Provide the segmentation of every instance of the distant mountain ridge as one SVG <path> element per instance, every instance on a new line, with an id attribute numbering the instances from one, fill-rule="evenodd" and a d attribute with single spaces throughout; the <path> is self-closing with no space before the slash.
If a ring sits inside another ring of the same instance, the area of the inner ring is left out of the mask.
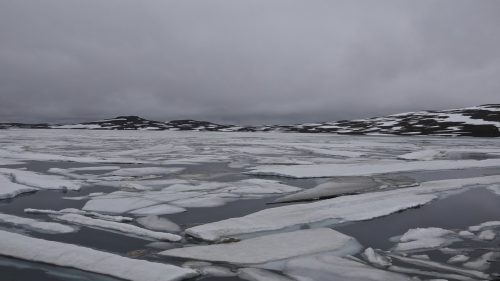
<path id="1" fill-rule="evenodd" d="M 115 118 L 83 123 L 62 125 L 46 124 L 0 123 L 0 129 L 17 128 L 70 129 L 115 130 L 167 130 L 198 131 L 235 132 L 263 132 L 272 131 L 310 133 L 327 133 L 369 135 L 425 135 L 448 136 L 499 137 L 500 137 L 500 104 L 487 104 L 479 106 L 447 110 L 410 112 L 372 118 L 314 123 L 286 125 L 242 126 L 217 124 L 205 121 L 189 120 L 176 120 L 164 122 L 149 120 L 136 116 L 120 116 Z"/>

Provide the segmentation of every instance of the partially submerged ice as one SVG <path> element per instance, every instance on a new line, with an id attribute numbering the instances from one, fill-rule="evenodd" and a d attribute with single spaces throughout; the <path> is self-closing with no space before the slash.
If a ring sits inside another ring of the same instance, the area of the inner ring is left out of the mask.
<path id="1" fill-rule="evenodd" d="M 42 233 L 55 234 L 60 234 L 76 232 L 79 229 L 74 227 L 54 222 L 48 222 L 27 218 L 17 216 L 13 215 L 5 214 L 0 213 L 0 225 L 5 224 L 28 230 Z"/>
<path id="2" fill-rule="evenodd" d="M 72 268 L 95 273 L 107 275 L 131 281 L 177 281 L 196 276 L 197 272 L 191 269 L 165 264 L 133 259 L 80 246 L 45 240 L 8 232 L 0 230 L 0 255 L 31 261 Z"/>

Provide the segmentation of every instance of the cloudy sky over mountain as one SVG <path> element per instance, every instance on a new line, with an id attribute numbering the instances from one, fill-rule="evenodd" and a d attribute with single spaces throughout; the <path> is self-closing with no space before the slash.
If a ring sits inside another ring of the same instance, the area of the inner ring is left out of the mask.
<path id="1" fill-rule="evenodd" d="M 333 120 L 373 116 L 422 109 L 439 109 L 500 102 L 500 1 L 423 0 L 415 1 L 301 0 L 177 0 L 105 0 L 16 0 L 0 2 L 0 121 L 33 121 L 66 122 L 97 119 L 126 114 L 161 120 L 191 118 L 234 123 L 273 123 Z"/>

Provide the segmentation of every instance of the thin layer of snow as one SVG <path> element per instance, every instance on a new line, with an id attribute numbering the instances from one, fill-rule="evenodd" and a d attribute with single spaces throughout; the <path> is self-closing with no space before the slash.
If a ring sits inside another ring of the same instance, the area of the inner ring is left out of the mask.
<path id="1" fill-rule="evenodd" d="M 211 261 L 227 262 L 235 264 L 260 264 L 287 259 L 294 257 L 311 254 L 330 251 L 345 254 L 352 254 L 358 251 L 359 245 L 355 239 L 331 229 L 322 228 L 274 234 L 253 238 L 232 243 L 189 247 L 173 249 L 161 252 L 160 255 L 181 258 Z"/>
<path id="2" fill-rule="evenodd" d="M 136 221 L 143 226 L 148 229 L 156 231 L 173 232 L 180 232 L 181 230 L 180 226 L 168 219 L 160 217 L 153 215 L 149 215 L 151 216 L 142 217 L 137 219 Z"/>
<path id="3" fill-rule="evenodd" d="M 336 164 L 301 165 L 281 166 L 283 165 L 265 166 L 259 166 L 248 172 L 248 174 L 257 175 L 268 175 L 281 176 L 295 178 L 339 177 L 340 176 L 368 176 L 388 173 L 405 172 L 427 170 L 446 170 L 475 168 L 500 167 L 500 159 L 487 159 L 482 161 L 474 160 L 463 160 L 459 161 L 449 160 L 421 161 L 389 161 L 379 160 L 375 163 Z"/>
<path id="4" fill-rule="evenodd" d="M 0 224 L 6 224 L 18 227 L 32 231 L 51 234 L 59 234 L 76 232 L 79 229 L 77 228 L 62 224 L 53 222 L 46 222 L 28 218 L 5 214 L 0 213 Z"/>
<path id="5" fill-rule="evenodd" d="M 18 195 L 23 193 L 32 192 L 37 190 L 39 189 L 31 187 L 24 185 L 19 184 L 11 181 L 11 177 L 6 175 L 0 174 L 0 199 L 4 199 L 16 197 Z"/>
<path id="6" fill-rule="evenodd" d="M 61 221 L 89 227 L 99 228 L 99 229 L 115 231 L 129 235 L 143 237 L 151 239 L 163 240 L 170 241 L 178 241 L 183 240 L 181 236 L 174 234 L 161 232 L 157 232 L 142 228 L 129 224 L 109 221 L 98 219 L 91 218 L 77 214 L 63 214 L 65 215 L 56 216 L 55 218 Z"/>
<path id="7" fill-rule="evenodd" d="M 112 276 L 126 280 L 135 281 L 178 281 L 198 275 L 194 270 L 171 265 L 127 258 L 117 255 L 75 245 L 33 238 L 18 234 L 2 231 L 0 229 L 0 255 L 36 262 L 40 262 L 53 265 L 73 268 L 85 271 Z"/>
<path id="8" fill-rule="evenodd" d="M 317 255 L 315 256 L 303 257 L 294 259 L 288 262 L 285 267 L 284 273 L 289 276 L 298 281 L 321 281 L 344 280 L 369 281 L 378 281 L 382 280 L 387 281 L 410 281 L 411 279 L 403 275 L 382 270 L 371 267 L 359 262 L 330 255 Z"/>
<path id="9" fill-rule="evenodd" d="M 440 247 L 451 244 L 455 239 L 456 233 L 452 231 L 434 227 L 430 227 L 428 228 L 417 228 L 408 230 L 404 235 L 400 237 L 399 242 L 395 247 L 395 251 L 411 251 L 416 250 L 433 248 Z"/>

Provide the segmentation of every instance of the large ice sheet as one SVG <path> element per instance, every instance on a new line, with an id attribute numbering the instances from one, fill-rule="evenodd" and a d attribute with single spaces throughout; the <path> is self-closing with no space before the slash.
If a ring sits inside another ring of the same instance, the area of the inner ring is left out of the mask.
<path id="1" fill-rule="evenodd" d="M 198 274 L 193 270 L 179 267 L 171 265 L 127 258 L 117 255 L 75 245 L 56 242 L 33 238 L 18 234 L 0 230 L 0 255 L 31 261 L 45 263 L 58 266 L 69 267 L 82 270 L 111 276 L 132 281 L 177 281 L 196 276 Z"/>
<path id="2" fill-rule="evenodd" d="M 213 241 L 230 236 L 238 236 L 253 233 L 272 231 L 288 228 L 299 227 L 303 225 L 331 225 L 344 222 L 366 220 L 390 214 L 402 210 L 422 205 L 438 198 L 438 195 L 466 187 L 471 187 L 500 182 L 500 176 L 487 176 L 478 178 L 458 179 L 426 182 L 415 187 L 340 197 L 311 203 L 285 206 L 267 209 L 241 217 L 228 219 L 203 225 L 193 227 L 186 230 L 187 234 L 206 240 Z"/>
<path id="3" fill-rule="evenodd" d="M 23 228 L 28 230 L 37 232 L 53 234 L 70 233 L 74 232 L 78 230 L 77 228 L 62 224 L 54 222 L 46 222 L 28 218 L 5 214 L 0 213 L 0 224 L 6 224 L 14 226 Z"/>
<path id="4" fill-rule="evenodd" d="M 23 193 L 32 192 L 37 190 L 39 189 L 20 184 L 12 182 L 10 177 L 6 175 L 0 174 L 0 199 L 3 199 L 12 198 L 18 195 Z"/>
<path id="5" fill-rule="evenodd" d="M 161 252 L 160 255 L 190 259 L 224 262 L 239 264 L 262 264 L 274 261 L 282 260 L 304 255 L 333 251 L 343 255 L 348 254 L 352 254 L 358 251 L 360 246 L 355 239 L 351 237 L 330 229 L 322 228 L 316 229 L 302 230 L 290 232 L 275 234 L 248 239 L 238 242 L 203 246 L 197 246 L 173 249 Z"/>
<path id="6" fill-rule="evenodd" d="M 24 170 L 4 168 L 0 168 L 0 174 L 2 174 L 11 177 L 13 182 L 25 185 L 42 189 L 58 189 L 79 190 L 82 184 L 76 181 L 69 180 L 63 177 L 54 175 L 48 175 L 40 174 L 35 172 Z"/>
<path id="7" fill-rule="evenodd" d="M 447 170 L 458 169 L 475 168 L 496 167 L 500 167 L 500 159 L 487 159 L 482 161 L 474 160 L 462 160 L 458 161 L 450 160 L 420 161 L 388 161 L 380 160 L 373 162 L 350 164 L 330 164 L 308 165 L 292 165 L 286 166 L 282 165 L 268 166 L 259 166 L 248 172 L 249 174 L 258 175 L 268 175 L 281 176 L 295 178 L 339 177 L 340 176 L 366 176 L 389 173 L 404 172 L 426 170 Z"/>
<path id="8" fill-rule="evenodd" d="M 107 230 L 117 231 L 125 234 L 130 235 L 152 239 L 171 241 L 179 241 L 183 238 L 178 235 L 169 233 L 152 231 L 147 229 L 142 228 L 129 224 L 109 221 L 98 219 L 91 218 L 77 214 L 63 214 L 65 215 L 55 216 L 58 220 L 70 223 Z"/>

